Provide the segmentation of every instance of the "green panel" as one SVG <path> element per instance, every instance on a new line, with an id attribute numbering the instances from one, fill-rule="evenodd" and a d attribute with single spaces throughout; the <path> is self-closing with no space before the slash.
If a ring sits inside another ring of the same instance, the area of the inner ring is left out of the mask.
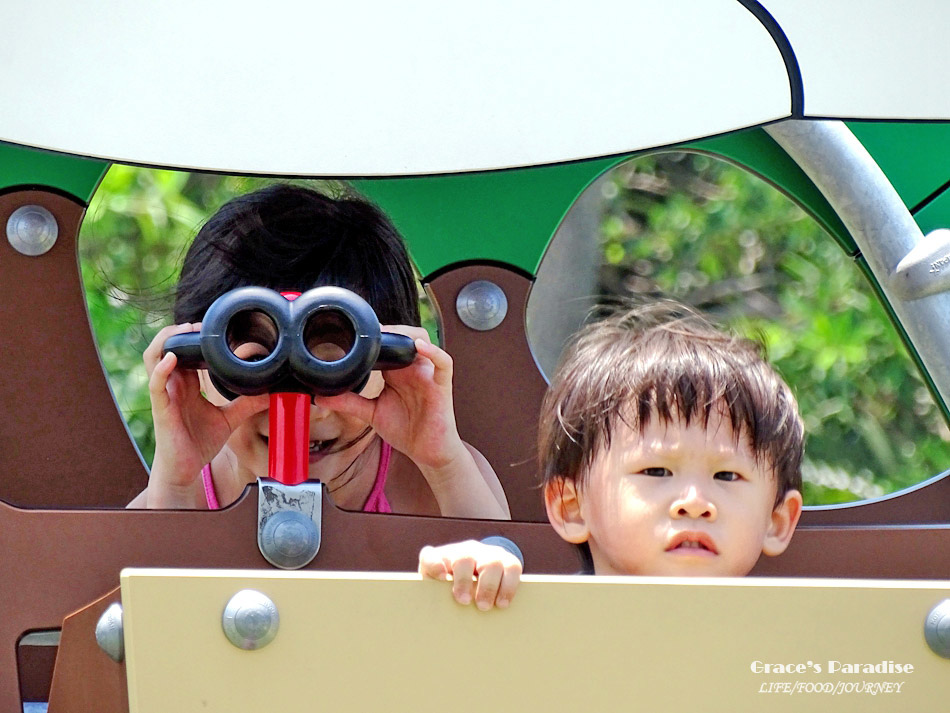
<path id="1" fill-rule="evenodd" d="M 583 190 L 600 174 L 638 154 L 619 156 L 548 166 L 490 172 L 420 177 L 364 179 L 352 183 L 389 214 L 407 241 L 423 276 L 451 264 L 471 260 L 490 260 L 503 262 L 534 274 L 560 221 Z M 849 254 L 857 253 L 856 245 L 834 211 L 802 171 L 762 129 L 753 129 L 662 150 L 691 149 L 706 152 L 738 164 L 777 186 L 806 208 Z"/>
<path id="2" fill-rule="evenodd" d="M 906 205 L 911 209 L 931 194 L 950 179 L 950 123 L 864 122 L 851 121 L 846 124 L 878 163 Z"/>
<path id="3" fill-rule="evenodd" d="M 47 186 L 58 189 L 75 197 L 83 203 L 88 204 L 96 187 L 109 166 L 109 162 L 56 153 L 0 142 L 0 190 L 16 185 L 32 185 Z"/>
<path id="4" fill-rule="evenodd" d="M 690 148 L 724 158 L 756 174 L 781 190 L 805 208 L 826 231 L 840 244 L 847 254 L 853 255 L 858 252 L 856 244 L 841 220 L 821 193 L 796 163 L 761 129 L 753 129 L 685 144 L 682 148 Z"/>
<path id="5" fill-rule="evenodd" d="M 933 230 L 940 228 L 950 228 L 950 190 L 943 192 L 914 215 L 916 221 L 925 235 Z"/>
<path id="6" fill-rule="evenodd" d="M 473 260 L 502 261 L 534 275 L 548 243 L 564 215 L 587 185 L 603 172 L 627 157 L 614 157 L 547 166 L 489 172 L 418 177 L 368 179 L 351 182 L 359 191 L 376 202 L 391 218 L 406 240 L 422 274 L 427 275 L 452 263 Z"/>

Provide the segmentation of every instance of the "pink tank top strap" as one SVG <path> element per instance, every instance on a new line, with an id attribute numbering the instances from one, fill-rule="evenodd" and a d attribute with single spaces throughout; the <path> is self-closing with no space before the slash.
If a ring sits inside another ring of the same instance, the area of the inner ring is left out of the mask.
<path id="1" fill-rule="evenodd" d="M 375 481 L 367 499 L 363 507 L 363 512 L 392 513 L 391 507 L 384 493 L 392 452 L 392 447 L 386 442 L 382 440 L 380 451 L 380 459 Z"/>
<path id="2" fill-rule="evenodd" d="M 392 447 L 384 441 L 381 444 L 379 465 L 373 486 L 363 507 L 363 512 L 392 513 L 391 507 L 384 493 L 392 452 Z M 201 473 L 201 477 L 207 504 L 210 510 L 220 509 L 214 486 L 210 464 L 203 466 Z"/>
<path id="3" fill-rule="evenodd" d="M 214 484 L 209 463 L 202 468 L 201 473 L 202 482 L 207 503 L 209 510 L 221 509 L 214 488 Z"/>

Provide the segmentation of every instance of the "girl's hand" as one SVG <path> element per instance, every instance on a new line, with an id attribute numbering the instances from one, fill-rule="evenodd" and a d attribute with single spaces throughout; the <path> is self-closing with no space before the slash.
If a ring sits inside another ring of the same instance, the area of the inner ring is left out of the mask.
<path id="1" fill-rule="evenodd" d="M 373 399 L 361 394 L 347 393 L 332 397 L 317 397 L 316 401 L 327 407 L 353 416 L 367 423 L 394 448 L 409 457 L 420 469 L 436 496 L 442 515 L 463 517 L 510 518 L 507 503 L 496 476 L 484 457 L 461 440 L 456 425 L 452 393 L 453 359 L 444 351 L 431 343 L 424 328 L 401 326 L 383 326 L 384 331 L 403 334 L 414 339 L 417 355 L 413 363 L 405 368 L 382 372 L 384 384 L 381 392 Z"/>
<path id="2" fill-rule="evenodd" d="M 436 547 L 426 546 L 419 553 L 419 572 L 424 579 L 447 580 L 450 575 L 453 581 L 452 592 L 454 598 L 459 604 L 467 605 L 474 601 L 478 609 L 486 611 L 493 607 L 506 608 L 511 603 L 519 584 L 523 567 L 519 559 L 505 548 L 472 540 Z"/>
<path id="3" fill-rule="evenodd" d="M 198 372 L 190 369 L 176 369 L 177 358 L 172 352 L 162 356 L 163 345 L 171 335 L 200 331 L 200 323 L 169 326 L 160 330 L 143 354 L 148 377 L 156 446 L 145 502 L 149 508 L 196 507 L 197 480 L 201 470 L 222 449 L 235 428 L 252 415 L 266 409 L 269 403 L 268 396 L 244 397 L 216 406 L 202 396 Z"/>
<path id="4" fill-rule="evenodd" d="M 401 369 L 380 372 L 384 380 L 384 389 L 374 400 L 364 398 L 362 402 L 370 416 L 368 421 L 380 435 L 395 448 L 411 458 L 420 468 L 443 469 L 461 456 L 464 447 L 457 431 L 452 396 L 452 359 L 446 352 L 431 343 L 425 330 L 418 327 L 396 326 L 383 326 L 383 330 L 408 336 L 414 339 L 417 355 L 412 364 Z"/>

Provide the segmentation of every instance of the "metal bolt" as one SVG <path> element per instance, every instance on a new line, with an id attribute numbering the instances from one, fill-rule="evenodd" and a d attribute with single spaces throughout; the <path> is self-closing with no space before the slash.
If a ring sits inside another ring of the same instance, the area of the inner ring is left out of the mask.
<path id="1" fill-rule="evenodd" d="M 457 296 L 456 305 L 457 314 L 463 323 L 470 328 L 479 331 L 487 331 L 495 328 L 503 321 L 507 313 L 508 305 L 506 295 L 500 287 L 491 281 L 483 280 L 476 280 L 463 287 Z"/>
<path id="2" fill-rule="evenodd" d="M 124 656 L 123 611 L 121 605 L 117 603 L 113 603 L 107 608 L 98 621 L 95 630 L 95 638 L 100 648 L 114 661 L 118 663 L 123 662 Z"/>
<path id="3" fill-rule="evenodd" d="M 8 240 L 12 247 L 22 254 L 30 256 L 39 256 L 50 250 L 56 242 L 58 235 L 58 224 L 52 213 L 44 207 L 37 205 L 25 205 L 15 210 L 8 219 L 6 229 Z"/>
<path id="4" fill-rule="evenodd" d="M 945 658 L 950 658 L 950 599 L 945 599 L 939 603 L 929 612 L 925 621 L 925 638 L 928 645 L 936 654 Z"/>
<path id="5" fill-rule="evenodd" d="M 320 534 L 313 520 L 298 511 L 284 510 L 269 516 L 263 526 L 260 539 L 262 551 L 265 557 L 271 564 L 284 569 L 299 569 L 314 559 L 320 544 Z"/>
<path id="6" fill-rule="evenodd" d="M 276 635 L 279 625 L 279 618 L 276 606 L 270 598 L 256 590 L 245 589 L 240 591 L 231 598 L 224 609 L 222 620 L 223 631 L 231 643 L 244 650 L 254 650 L 262 648 L 272 641 Z"/>

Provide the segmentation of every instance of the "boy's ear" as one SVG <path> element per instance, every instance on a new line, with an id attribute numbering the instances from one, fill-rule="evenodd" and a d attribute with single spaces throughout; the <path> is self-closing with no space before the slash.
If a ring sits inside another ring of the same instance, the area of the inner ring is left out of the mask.
<path id="1" fill-rule="evenodd" d="M 570 543 L 579 544 L 587 541 L 589 537 L 589 531 L 582 510 L 582 496 L 574 480 L 561 477 L 557 477 L 545 483 L 544 496 L 548 519 L 561 538 Z"/>
<path id="2" fill-rule="evenodd" d="M 797 490 L 789 490 L 781 501 L 773 510 L 769 529 L 764 539 L 762 551 L 765 555 L 774 556 L 782 554 L 786 549 L 795 530 L 802 511 L 803 501 L 801 493 Z"/>

